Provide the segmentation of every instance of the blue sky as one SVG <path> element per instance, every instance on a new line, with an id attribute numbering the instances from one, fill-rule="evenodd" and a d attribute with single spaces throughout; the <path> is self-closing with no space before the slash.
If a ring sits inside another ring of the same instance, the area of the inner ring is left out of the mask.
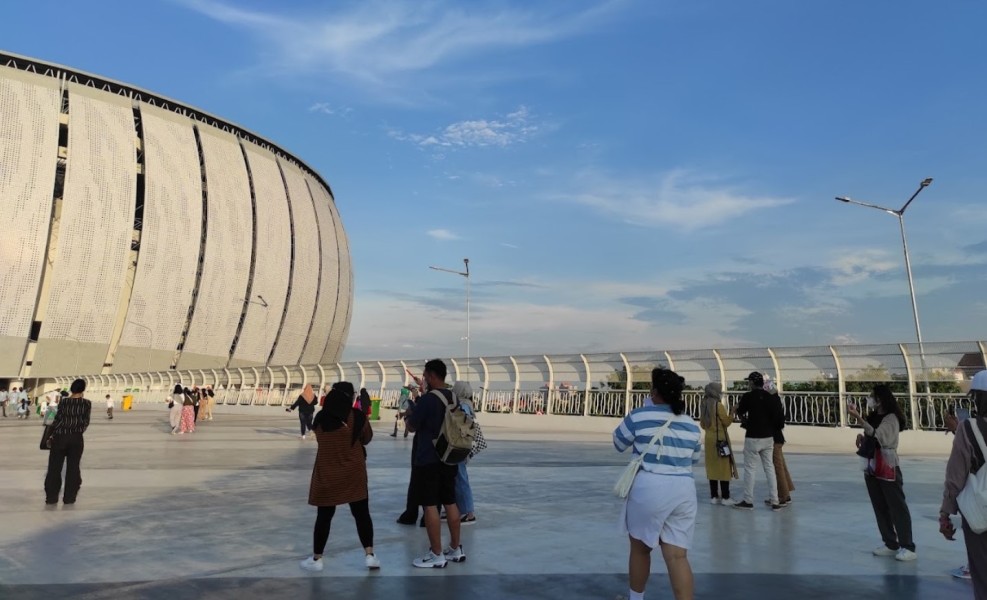
<path id="1" fill-rule="evenodd" d="M 932 341 L 983 338 L 987 309 L 987 99 L 986 5 L 979 2 L 865 2 L 835 1 L 667 2 L 647 0 L 353 2 L 163 1 L 78 3 L 38 0 L 7 5 L 0 23 L 0 47 L 133 83 L 221 115 L 282 144 L 318 170 L 331 184 L 351 242 L 356 282 L 355 308 L 346 359 L 463 355 L 464 291 L 460 278 L 427 270 L 429 265 L 457 268 L 469 256 L 473 273 L 472 353 L 499 354 L 908 341 L 914 338 L 897 223 L 890 215 L 834 202 L 837 194 L 898 207 L 926 176 L 936 180 L 910 208 L 906 219 L 925 338 Z"/>

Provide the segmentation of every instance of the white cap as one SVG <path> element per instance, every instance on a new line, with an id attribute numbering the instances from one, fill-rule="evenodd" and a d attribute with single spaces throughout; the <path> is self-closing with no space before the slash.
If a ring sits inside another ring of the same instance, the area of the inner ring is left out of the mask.
<path id="1" fill-rule="evenodd" d="M 987 370 L 982 370 L 975 374 L 971 381 L 970 389 L 973 390 L 987 391 Z"/>

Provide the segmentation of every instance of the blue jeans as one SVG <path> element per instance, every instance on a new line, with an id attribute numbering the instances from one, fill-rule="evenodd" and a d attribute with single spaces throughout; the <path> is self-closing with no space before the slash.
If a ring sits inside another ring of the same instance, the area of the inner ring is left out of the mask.
<path id="1" fill-rule="evenodd" d="M 473 497 L 467 472 L 466 461 L 458 464 L 458 475 L 456 479 L 456 503 L 459 510 L 462 515 L 474 512 L 474 506 Z"/>

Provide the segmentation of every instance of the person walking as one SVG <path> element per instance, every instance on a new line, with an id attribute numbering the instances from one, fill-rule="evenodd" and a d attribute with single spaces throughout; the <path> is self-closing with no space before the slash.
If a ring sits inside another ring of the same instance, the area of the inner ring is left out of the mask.
<path id="1" fill-rule="evenodd" d="M 318 448 L 311 478 L 308 504 L 318 507 L 313 536 L 313 555 L 300 562 L 301 569 L 309 571 L 323 571 L 323 556 L 336 506 L 348 504 L 356 524 L 358 536 L 364 551 L 366 568 L 373 570 L 380 569 L 380 562 L 373 550 L 373 525 L 369 510 L 369 495 L 365 448 L 373 438 L 373 431 L 365 415 L 352 407 L 353 387 L 350 382 L 339 382 L 326 396 L 324 407 L 315 418 L 313 426 Z M 312 399 L 304 402 L 314 405 L 315 395 L 310 386 L 305 386 Z"/>
<path id="2" fill-rule="evenodd" d="M 709 481 L 711 504 L 727 504 L 730 499 L 730 480 L 737 478 L 737 470 L 732 452 L 728 430 L 732 420 L 722 403 L 722 385 L 716 381 L 705 385 L 700 414 L 700 423 L 705 432 L 704 442 L 706 475 Z"/>
<path id="3" fill-rule="evenodd" d="M 214 398 L 215 394 L 212 385 L 210 384 L 203 389 L 202 398 L 204 405 L 204 412 L 203 416 L 204 420 L 213 421 L 213 409 L 215 402 Z"/>
<path id="4" fill-rule="evenodd" d="M 399 424 L 403 423 L 408 410 L 411 404 L 411 388 L 408 386 L 403 386 L 401 389 L 398 401 L 398 408 L 395 416 L 395 420 L 393 432 L 389 436 L 397 438 L 398 428 Z M 405 425 L 404 430 L 404 436 L 406 439 L 410 433 Z"/>
<path id="5" fill-rule="evenodd" d="M 183 388 L 182 405 L 178 431 L 178 436 L 187 433 L 194 433 L 195 429 L 195 421 L 194 402 L 192 392 L 187 388 Z"/>
<path id="6" fill-rule="evenodd" d="M 2 414 L 3 418 L 7 418 L 8 394 L 8 390 L 0 390 L 0 408 L 2 408 Z"/>
<path id="7" fill-rule="evenodd" d="M 976 414 L 959 423 L 954 416 L 950 418 L 946 428 L 954 430 L 956 434 L 946 468 L 943 497 L 939 517 L 940 531 L 947 540 L 953 540 L 956 532 L 949 516 L 960 513 L 957 498 L 966 485 L 970 474 L 979 472 L 987 462 L 987 457 L 976 432 L 987 443 L 987 369 L 974 374 L 969 393 Z M 964 540 L 967 552 L 969 577 L 972 581 L 975 600 L 987 600 L 987 532 L 975 533 L 965 518 L 960 514 Z"/>
<path id="8" fill-rule="evenodd" d="M 867 400 L 871 411 L 864 419 L 855 405 L 848 405 L 848 414 L 860 422 L 864 430 L 858 441 L 863 444 L 870 437 L 876 443 L 875 458 L 871 461 L 876 467 L 865 472 L 865 482 L 883 544 L 873 551 L 874 556 L 892 556 L 903 563 L 917 559 L 916 548 L 912 536 L 912 521 L 903 488 L 903 478 L 898 459 L 899 431 L 906 426 L 906 419 L 889 386 L 881 384 L 874 386 L 872 397 Z M 883 473 L 882 464 L 888 469 Z"/>
<path id="9" fill-rule="evenodd" d="M 300 438 L 304 441 L 307 437 L 307 432 L 312 430 L 313 426 L 313 417 L 315 413 L 316 405 L 316 397 L 313 389 L 310 384 L 306 384 L 302 392 L 291 407 L 286 408 L 286 412 L 291 412 L 298 408 L 299 413 L 298 415 L 300 423 Z"/>
<path id="10" fill-rule="evenodd" d="M 687 554 L 692 544 L 698 505 L 692 466 L 699 462 L 702 434 L 698 425 L 685 412 L 685 403 L 682 397 L 685 380 L 673 371 L 657 368 L 651 372 L 651 396 L 643 406 L 631 411 L 613 432 L 613 444 L 620 453 L 632 447 L 634 455 L 643 455 L 643 460 L 624 504 L 621 520 L 630 542 L 629 571 L 629 600 L 643 600 L 651 569 L 651 552 L 659 546 L 667 568 L 674 598 L 678 600 L 692 600 L 694 592 L 694 580 Z M 660 435 L 660 444 L 650 444 L 655 437 Z"/>
<path id="11" fill-rule="evenodd" d="M 70 385 L 71 395 L 61 402 L 50 427 L 50 445 L 48 466 L 44 484 L 47 505 L 57 504 L 62 487 L 62 469 L 65 468 L 63 504 L 70 505 L 75 503 L 82 484 L 81 471 L 81 460 L 84 449 L 84 434 L 90 424 L 91 410 L 91 402 L 83 397 L 87 383 L 82 379 L 77 379 Z"/>
<path id="12" fill-rule="evenodd" d="M 734 415 L 740 418 L 742 425 L 746 430 L 744 449 L 745 474 L 744 479 L 744 495 L 741 501 L 729 503 L 735 508 L 746 510 L 753 510 L 753 504 L 756 472 L 756 463 L 760 462 L 768 483 L 770 506 L 773 511 L 780 511 L 784 506 L 779 503 L 776 474 L 773 462 L 774 437 L 784 424 L 783 409 L 778 398 L 773 397 L 763 389 L 764 383 L 763 375 L 758 372 L 752 372 L 746 377 L 752 389 L 744 394 L 734 410 Z"/>
<path id="13" fill-rule="evenodd" d="M 112 420 L 113 418 L 114 402 L 110 394 L 105 395 L 106 405 L 106 411 L 108 420 Z"/>

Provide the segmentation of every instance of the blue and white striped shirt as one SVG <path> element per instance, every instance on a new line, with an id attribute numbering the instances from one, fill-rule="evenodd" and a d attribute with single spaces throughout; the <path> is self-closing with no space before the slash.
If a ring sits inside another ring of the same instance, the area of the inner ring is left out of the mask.
<path id="1" fill-rule="evenodd" d="M 642 454 L 659 428 L 671 419 L 671 426 L 664 432 L 661 447 L 657 442 L 642 462 L 642 470 L 657 474 L 693 477 L 692 467 L 699 461 L 701 446 L 701 429 L 688 414 L 675 415 L 667 405 L 651 405 L 638 408 L 625 417 L 613 434 L 613 442 L 616 449 L 621 452 L 632 446 L 635 455 Z M 656 455 L 661 448 L 661 457 Z"/>

